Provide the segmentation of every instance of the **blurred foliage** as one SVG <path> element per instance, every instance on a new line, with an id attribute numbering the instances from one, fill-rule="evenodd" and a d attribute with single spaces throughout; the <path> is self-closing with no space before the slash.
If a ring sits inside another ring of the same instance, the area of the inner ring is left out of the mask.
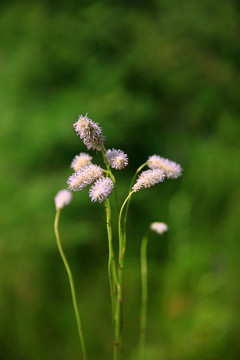
<path id="1" fill-rule="evenodd" d="M 149 245 L 149 304 L 146 360 L 216 360 L 221 359 L 236 360 L 240 358 L 239 275 L 240 191 L 239 187 L 240 113 L 239 88 L 240 81 L 239 63 L 240 47 L 239 43 L 240 11 L 238 1 L 198 0 L 100 1 L 52 0 L 30 1 L 1 1 L 0 24 L 1 125 L 0 138 L 1 162 L 0 321 L 0 353 L 3 360 L 74 359 L 79 357 L 80 351 L 67 278 L 56 247 L 53 231 L 54 209 L 53 198 L 58 190 L 65 187 L 65 180 L 71 173 L 69 165 L 74 156 L 85 148 L 71 127 L 78 115 L 87 113 L 103 127 L 107 147 L 121 148 L 129 154 L 129 165 L 124 172 L 116 173 L 122 199 L 126 196 L 131 177 L 138 166 L 155 153 L 176 161 L 184 168 L 183 178 L 175 181 L 167 181 L 147 191 L 138 192 L 132 202 L 129 216 L 124 299 L 124 317 L 125 359 L 133 360 L 137 358 L 140 293 L 139 252 L 141 236 L 151 221 L 165 221 L 169 226 L 169 233 L 160 239 L 153 233 Z M 88 351 L 90 359 L 111 359 L 112 335 L 106 264 L 107 248 L 104 206 L 90 203 L 86 190 L 75 195 L 72 205 L 63 211 L 60 225 L 63 242 L 75 276 Z M 97 163 L 100 155 L 94 154 Z"/>

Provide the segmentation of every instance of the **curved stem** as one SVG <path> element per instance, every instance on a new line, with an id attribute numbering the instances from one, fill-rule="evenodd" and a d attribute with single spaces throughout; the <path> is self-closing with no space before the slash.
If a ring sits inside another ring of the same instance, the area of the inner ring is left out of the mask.
<path id="1" fill-rule="evenodd" d="M 111 217 L 111 209 L 109 200 L 107 199 L 105 203 L 107 222 L 108 239 L 109 247 L 108 271 L 111 295 L 112 311 L 113 316 L 114 334 L 114 343 L 113 354 L 114 360 L 118 360 L 119 341 L 116 338 L 116 323 L 119 321 L 115 318 L 119 316 L 117 315 L 120 311 L 119 309 L 120 303 L 119 296 L 120 292 L 115 260 L 113 247 L 112 240 Z M 107 163 L 106 157 L 104 151 L 102 151 L 102 155 L 107 171 L 106 176 L 110 176 L 115 185 L 116 183 L 115 178 L 111 171 L 110 164 Z M 116 186 L 114 186 L 114 190 L 116 205 L 116 211 L 118 212 L 119 205 L 118 204 L 118 198 L 117 193 Z"/>
<path id="2" fill-rule="evenodd" d="M 125 232 L 125 227 L 123 232 L 121 222 L 122 224 L 122 216 L 124 208 L 128 201 L 130 201 L 130 199 L 133 193 L 133 191 L 131 191 L 126 198 L 123 203 L 119 213 L 118 227 L 119 243 L 119 250 L 120 248 L 119 255 L 119 265 L 123 259 L 124 253 L 125 253 L 126 239 Z"/>
<path id="3" fill-rule="evenodd" d="M 130 196 L 124 201 L 126 201 L 121 210 L 119 215 L 119 260 L 120 262 L 120 257 L 124 257 L 125 250 L 126 246 L 126 227 L 128 211 L 130 203 L 130 200 L 131 196 Z M 121 335 L 122 329 L 121 330 L 122 324 L 122 306 L 120 306 L 120 318 L 119 341 L 118 339 L 119 345 L 119 359 L 121 359 L 122 353 Z M 130 195 L 132 188 L 138 174 L 147 164 L 147 162 L 146 162 L 140 166 L 136 171 L 131 181 L 129 189 L 129 195 Z M 126 203 L 126 207 L 123 222 L 123 234 L 120 234 L 121 230 L 121 222 L 122 212 L 125 205 Z M 119 281 L 121 285 L 122 283 L 122 278 L 123 264 L 119 266 Z M 123 251 L 120 250 L 122 245 L 123 249 Z M 120 238 L 123 236 L 123 239 Z"/>
<path id="4" fill-rule="evenodd" d="M 112 237 L 111 218 L 111 208 L 109 199 L 107 199 L 105 203 L 107 222 L 107 226 L 109 245 L 109 262 L 108 266 L 110 272 L 110 268 L 112 268 L 112 274 L 116 287 L 118 282 L 116 268 L 115 259 L 112 241 Z M 105 165 L 107 169 L 108 170 L 104 170 L 107 174 L 107 176 L 111 176 L 110 177 L 114 183 L 115 184 L 116 184 L 116 180 L 110 169 L 110 164 L 107 163 L 106 157 L 104 151 L 102 151 L 102 154 Z M 116 205 L 118 208 L 118 204 L 117 191 L 115 185 L 114 187 L 114 191 L 115 195 Z M 114 287 L 114 283 L 112 283 L 113 288 Z M 110 289 L 111 287 L 111 282 L 110 284 Z"/>
<path id="5" fill-rule="evenodd" d="M 138 174 L 147 164 L 147 162 L 146 162 L 142 164 L 136 171 L 131 181 L 129 189 L 129 193 L 130 193 L 134 183 Z M 128 211 L 130 203 L 130 198 L 128 202 L 128 204 L 127 202 L 124 218 L 124 236 L 126 237 L 126 226 Z M 124 240 L 126 243 L 126 239 Z"/>
<path id="6" fill-rule="evenodd" d="M 124 262 L 124 257 L 126 246 L 124 239 L 126 239 L 123 232 L 122 223 L 122 216 L 124 208 L 127 202 L 130 198 L 133 193 L 133 190 L 132 192 L 128 194 L 128 195 L 123 203 L 119 213 L 118 227 L 119 243 L 119 267 L 118 276 L 117 295 L 117 299 L 115 313 L 115 328 L 114 351 L 114 360 L 120 360 L 121 358 L 121 350 L 119 344 L 120 346 L 121 336 L 121 329 L 120 327 L 121 323 L 120 318 L 121 318 L 122 296 L 122 284 L 123 276 L 122 274 Z"/>
<path id="7" fill-rule="evenodd" d="M 60 213 L 60 209 L 57 209 L 54 225 L 54 227 L 56 238 L 58 249 L 65 267 L 66 271 L 68 275 L 71 291 L 74 311 L 77 323 L 78 331 L 82 351 L 81 358 L 85 360 L 87 359 L 86 354 L 85 348 L 85 344 L 83 334 L 81 323 L 78 306 L 77 304 L 75 288 L 74 284 L 71 270 L 63 250 L 60 239 L 58 228 Z"/>
<path id="8" fill-rule="evenodd" d="M 117 277 L 115 260 L 114 251 L 112 242 L 112 238 L 111 217 L 111 209 L 109 200 L 107 199 L 105 203 L 106 215 L 106 219 L 108 238 L 109 251 L 108 266 L 108 274 L 110 287 L 110 291 L 112 307 L 112 319 L 114 319 L 115 309 L 115 302 L 116 290 L 118 282 Z"/>
<path id="9" fill-rule="evenodd" d="M 149 236 L 145 235 L 142 240 L 141 247 L 140 255 L 141 263 L 141 274 L 142 296 L 141 306 L 140 323 L 140 327 L 139 346 L 139 360 L 144 360 L 145 350 L 146 327 L 147 307 L 148 292 L 147 281 L 147 253 L 148 237 Z"/>
<path id="10" fill-rule="evenodd" d="M 133 185 L 139 172 L 146 166 L 147 166 L 147 162 L 146 162 L 142 164 L 136 171 L 131 181 L 129 191 L 130 192 Z"/>

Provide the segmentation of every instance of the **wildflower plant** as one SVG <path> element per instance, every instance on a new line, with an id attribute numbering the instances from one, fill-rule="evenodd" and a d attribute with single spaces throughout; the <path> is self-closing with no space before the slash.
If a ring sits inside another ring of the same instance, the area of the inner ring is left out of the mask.
<path id="1" fill-rule="evenodd" d="M 68 177 L 67 182 L 68 191 L 65 189 L 58 192 L 55 198 L 56 214 L 54 226 L 58 249 L 62 259 L 69 278 L 74 311 L 76 319 L 81 347 L 81 355 L 82 359 L 87 359 L 84 339 L 74 284 L 70 267 L 63 250 L 60 239 L 58 228 L 60 213 L 63 208 L 71 203 L 72 196 L 72 192 L 82 191 L 89 186 L 88 192 L 91 202 L 105 203 L 106 223 L 109 250 L 108 265 L 108 274 L 111 300 L 113 331 L 113 360 L 122 360 L 123 337 L 122 336 L 122 291 L 124 264 L 127 240 L 126 227 L 128 212 L 132 195 L 142 189 L 147 189 L 160 183 L 166 179 L 175 179 L 182 175 L 182 169 L 180 165 L 167 159 L 163 158 L 158 155 L 153 155 L 137 169 L 133 177 L 130 185 L 128 194 L 119 209 L 118 216 L 118 253 L 116 258 L 114 251 L 113 242 L 112 219 L 111 204 L 109 199 L 112 193 L 115 192 L 115 200 L 118 205 L 117 186 L 115 177 L 112 170 L 123 170 L 128 164 L 128 155 L 119 149 L 106 149 L 104 144 L 105 140 L 101 127 L 86 115 L 80 115 L 78 119 L 73 125 L 74 129 L 88 150 L 95 150 L 101 152 L 103 160 L 103 166 L 96 165 L 92 162 L 93 158 L 90 154 L 82 152 L 74 157 L 71 164 L 74 173 Z M 139 360 L 143 360 L 145 351 L 146 324 L 147 306 L 147 254 L 148 232 L 142 239 L 140 256 L 141 262 L 142 300 L 140 322 Z M 154 222 L 149 229 L 162 235 L 168 229 L 166 223 Z M 144 167 L 148 167 L 150 169 L 142 171 Z"/>

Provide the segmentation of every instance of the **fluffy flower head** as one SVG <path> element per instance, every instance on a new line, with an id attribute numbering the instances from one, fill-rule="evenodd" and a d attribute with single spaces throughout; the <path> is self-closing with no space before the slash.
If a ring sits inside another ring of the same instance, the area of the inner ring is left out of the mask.
<path id="1" fill-rule="evenodd" d="M 161 169 L 154 169 L 152 170 L 147 170 L 142 172 L 139 176 L 135 184 L 132 189 L 134 192 L 138 191 L 142 188 L 149 188 L 160 182 L 163 182 L 165 175 L 163 170 Z"/>
<path id="2" fill-rule="evenodd" d="M 110 195 L 111 194 L 114 187 L 114 183 L 113 182 L 110 178 L 103 177 L 99 179 L 91 186 L 91 187 L 89 191 L 89 195 L 91 199 L 92 202 L 96 202 L 97 201 L 101 203 L 107 199 Z"/>
<path id="3" fill-rule="evenodd" d="M 68 188 L 73 191 L 78 191 L 83 189 L 97 179 L 102 176 L 103 173 L 101 167 L 96 165 L 90 164 L 91 165 L 86 165 L 81 168 L 76 172 L 71 175 L 67 180 Z"/>
<path id="4" fill-rule="evenodd" d="M 70 204 L 71 200 L 72 200 L 72 196 L 71 192 L 65 189 L 63 189 L 58 192 L 54 199 L 55 203 L 56 209 L 61 209 Z"/>
<path id="5" fill-rule="evenodd" d="M 163 169 L 167 178 L 175 179 L 182 175 L 182 169 L 180 165 L 175 162 L 159 156 L 157 155 L 153 155 L 149 157 L 147 161 L 147 164 L 150 169 Z"/>
<path id="6" fill-rule="evenodd" d="M 168 225 L 163 222 L 154 222 L 150 225 L 150 229 L 154 231 L 160 235 L 167 231 L 168 229 Z"/>
<path id="7" fill-rule="evenodd" d="M 86 146 L 88 150 L 91 149 L 95 150 L 100 151 L 104 150 L 104 137 L 102 133 L 102 129 L 100 128 L 98 123 L 95 122 L 86 115 L 84 116 L 80 115 L 77 122 L 74 123 L 73 126 L 75 130 L 83 141 L 84 145 Z"/>
<path id="8" fill-rule="evenodd" d="M 108 163 L 112 166 L 111 167 L 119 170 L 122 169 L 128 165 L 128 156 L 122 150 L 118 149 L 119 150 L 113 149 L 112 150 L 108 149 L 105 155 Z"/>
<path id="9" fill-rule="evenodd" d="M 89 154 L 85 153 L 80 153 L 80 154 L 75 156 L 71 164 L 71 168 L 75 169 L 74 170 L 74 171 L 78 171 L 81 168 L 86 165 L 90 165 L 91 163 L 92 158 Z"/>

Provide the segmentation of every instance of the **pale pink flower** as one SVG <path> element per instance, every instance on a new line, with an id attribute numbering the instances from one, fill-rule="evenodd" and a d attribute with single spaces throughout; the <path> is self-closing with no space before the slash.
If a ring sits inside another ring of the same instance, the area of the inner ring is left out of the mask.
<path id="1" fill-rule="evenodd" d="M 95 122 L 86 115 L 84 116 L 80 115 L 77 122 L 74 123 L 73 126 L 75 130 L 83 141 L 84 145 L 89 149 L 100 151 L 104 150 L 104 137 L 102 133 L 102 129 L 100 128 L 99 124 Z"/>
<path id="2" fill-rule="evenodd" d="M 167 178 L 175 179 L 182 175 L 182 169 L 180 165 L 175 162 L 165 158 L 161 157 L 158 155 L 153 155 L 149 157 L 147 161 L 147 164 L 150 169 L 163 169 L 165 174 Z"/>
<path id="3" fill-rule="evenodd" d="M 92 158 L 89 154 L 85 153 L 80 153 L 80 154 L 75 156 L 71 164 L 71 168 L 75 169 L 74 170 L 74 171 L 78 171 L 81 168 L 86 165 L 90 165 L 91 163 Z"/>
<path id="4" fill-rule="evenodd" d="M 72 200 L 72 196 L 71 192 L 65 189 L 61 190 L 60 190 L 56 195 L 54 199 L 55 203 L 56 209 L 61 209 L 70 204 L 71 200 Z"/>
<path id="5" fill-rule="evenodd" d="M 107 161 L 111 166 L 111 167 L 119 170 L 122 169 L 128 165 L 128 156 L 123 151 L 119 149 L 117 150 L 113 148 L 112 150 L 108 149 L 105 154 Z"/>
<path id="6" fill-rule="evenodd" d="M 160 235 L 167 231 L 168 229 L 167 223 L 166 225 L 164 222 L 153 222 L 150 226 L 151 230 L 152 230 L 159 234 Z"/>
<path id="7" fill-rule="evenodd" d="M 149 188 L 160 182 L 163 182 L 165 175 L 163 170 L 159 169 L 154 169 L 152 170 L 147 170 L 142 172 L 139 176 L 135 184 L 132 189 L 134 192 L 138 191 L 143 188 Z"/>
<path id="8" fill-rule="evenodd" d="M 78 191 L 83 189 L 94 181 L 102 176 L 103 172 L 100 166 L 99 166 L 91 164 L 90 165 L 86 165 L 81 168 L 76 172 L 71 175 L 67 180 L 68 188 L 73 191 Z"/>
<path id="9" fill-rule="evenodd" d="M 91 199 L 92 202 L 96 202 L 96 201 L 100 202 L 100 203 L 104 201 L 109 197 L 113 190 L 114 186 L 114 184 L 112 180 L 108 177 L 103 177 L 99 179 L 98 179 L 91 187 L 89 191 L 89 195 Z"/>

